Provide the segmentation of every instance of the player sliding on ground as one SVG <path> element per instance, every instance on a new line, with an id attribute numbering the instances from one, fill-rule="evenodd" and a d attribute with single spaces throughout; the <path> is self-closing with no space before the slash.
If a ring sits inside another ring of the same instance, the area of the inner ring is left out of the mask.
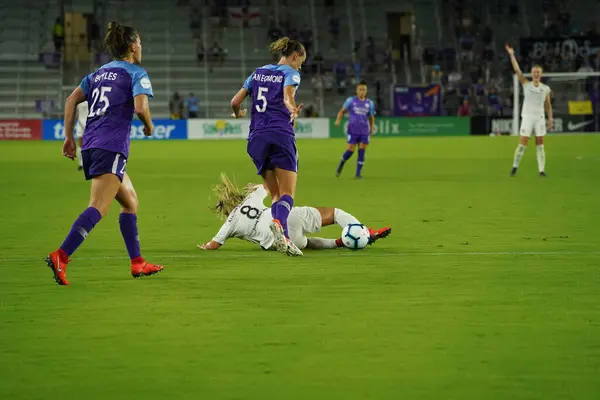
<path id="1" fill-rule="evenodd" d="M 74 160 L 76 153 L 74 134 L 76 106 L 87 100 L 90 106 L 82 144 L 83 168 L 86 180 L 92 180 L 89 205 L 75 221 L 61 246 L 46 258 L 47 265 L 52 269 L 56 283 L 67 286 L 66 270 L 69 259 L 100 220 L 108 213 L 111 204 L 115 198 L 122 205 L 119 220 L 120 228 L 131 262 L 131 273 L 133 277 L 152 275 L 162 270 L 163 266 L 147 263 L 141 255 L 136 216 L 138 200 L 133 184 L 125 170 L 129 152 L 131 122 L 134 112 L 144 124 L 144 135 L 151 136 L 154 129 L 147 100 L 153 96 L 151 83 L 145 70 L 137 65 L 142 62 L 142 46 L 138 32 L 133 28 L 110 22 L 105 39 L 105 45 L 113 60 L 85 78 L 66 100 L 64 125 L 65 139 L 62 150 L 63 156 Z"/>
<path id="2" fill-rule="evenodd" d="M 236 118 L 245 116 L 246 110 L 241 110 L 242 101 L 249 95 L 252 99 L 251 120 L 247 150 L 257 169 L 257 174 L 262 176 L 265 184 L 268 188 L 272 198 L 271 210 L 273 218 L 270 224 L 275 240 L 275 246 L 278 251 L 293 256 L 301 256 L 302 252 L 290 241 L 287 223 L 288 216 L 293 206 L 297 178 L 298 158 L 293 124 L 301 112 L 302 104 L 295 105 L 295 95 L 301 79 L 298 71 L 306 58 L 305 47 L 298 41 L 283 37 L 270 45 L 270 51 L 280 56 L 279 64 L 270 64 L 256 69 L 247 79 L 243 86 L 231 100 L 232 116 Z"/>
<path id="3" fill-rule="evenodd" d="M 529 137 L 535 132 L 536 138 L 536 150 L 539 173 L 540 177 L 546 177 L 545 168 L 545 162 L 544 137 L 547 133 L 547 129 L 551 130 L 553 123 L 553 116 L 550 95 L 551 91 L 550 87 L 540 82 L 543 71 L 542 67 L 538 65 L 533 66 L 531 71 L 532 75 L 532 81 L 527 80 L 522 73 L 514 54 L 514 50 L 507 44 L 506 49 L 509 55 L 514 70 L 523 88 L 524 98 L 521 115 L 522 119 L 520 129 L 520 142 L 515 152 L 512 171 L 510 175 L 515 176 L 521 160 L 527 146 Z M 545 118 L 544 107 L 547 117 L 547 121 Z"/>
<path id="4" fill-rule="evenodd" d="M 263 185 L 249 184 L 242 191 L 223 174 L 220 183 L 213 188 L 219 199 L 213 210 L 221 219 L 227 219 L 214 238 L 207 243 L 197 246 L 206 250 L 217 250 L 230 238 L 238 238 L 260 245 L 264 250 L 273 249 L 275 237 L 269 228 L 269 224 L 272 219 L 271 209 L 266 207 L 263 202 L 268 193 Z M 288 229 L 290 238 L 299 249 L 333 249 L 343 247 L 341 238 L 335 239 L 329 239 L 314 237 L 306 237 L 306 234 L 319 232 L 321 227 L 336 224 L 343 228 L 352 223 L 360 223 L 355 217 L 340 209 L 320 207 L 293 207 L 290 213 L 288 221 Z M 387 237 L 391 232 L 391 228 L 387 227 L 378 230 L 369 228 L 371 244 L 380 239 Z"/>
<path id="5" fill-rule="evenodd" d="M 365 158 L 365 153 L 370 141 L 370 138 L 373 132 L 375 117 L 374 103 L 367 97 L 367 86 L 365 81 L 361 81 L 356 88 L 357 95 L 347 99 L 337 115 L 335 125 L 340 126 L 343 115 L 347 112 L 349 116 L 347 132 L 347 149 L 344 153 L 336 171 L 336 176 L 339 177 L 346 162 L 354 153 L 357 143 L 359 147 L 355 178 L 358 179 L 362 178 L 361 174 Z"/>

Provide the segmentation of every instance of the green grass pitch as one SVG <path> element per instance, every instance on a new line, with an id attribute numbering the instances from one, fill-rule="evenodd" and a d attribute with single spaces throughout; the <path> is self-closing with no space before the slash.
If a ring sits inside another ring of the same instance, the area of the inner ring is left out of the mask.
<path id="1" fill-rule="evenodd" d="M 208 210 L 210 188 L 222 171 L 234 176 L 239 184 L 257 180 L 243 141 L 133 142 L 128 169 L 140 197 L 139 224 L 143 255 L 153 262 L 166 264 L 163 273 L 143 280 L 132 280 L 118 224 L 117 204 L 90 235 L 69 266 L 70 288 L 56 285 L 42 259 L 60 244 L 74 219 L 87 205 L 89 188 L 74 164 L 60 156 L 61 142 L 0 143 L 0 257 L 2 277 L 0 292 L 0 398 L 7 399 L 395 399 L 584 399 L 600 398 L 600 136 L 550 136 L 546 138 L 548 179 L 538 178 L 534 144 L 530 144 L 516 179 L 509 176 L 516 138 L 425 138 L 375 139 L 367 152 L 363 181 L 353 180 L 356 156 L 349 161 L 341 178 L 333 176 L 345 145 L 342 140 L 299 141 L 300 171 L 296 204 L 340 207 L 372 226 L 392 225 L 392 236 L 363 251 L 306 251 L 305 257 L 293 259 L 238 241 L 230 241 L 219 252 L 200 252 L 195 245 L 212 238 L 221 224 Z M 324 228 L 323 237 L 337 237 L 339 227 Z"/>

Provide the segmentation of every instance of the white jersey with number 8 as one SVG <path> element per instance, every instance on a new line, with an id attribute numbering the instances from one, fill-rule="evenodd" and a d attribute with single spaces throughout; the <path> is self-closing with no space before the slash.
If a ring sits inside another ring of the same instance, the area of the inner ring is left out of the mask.
<path id="1" fill-rule="evenodd" d="M 264 187 L 260 186 L 239 205 L 233 210 L 214 238 L 212 240 L 220 244 L 224 244 L 227 239 L 233 237 L 243 239 L 258 244 L 267 249 L 273 245 L 274 239 L 269 229 L 269 224 L 272 220 L 271 209 L 264 206 L 264 199 L 267 195 L 267 191 Z"/>

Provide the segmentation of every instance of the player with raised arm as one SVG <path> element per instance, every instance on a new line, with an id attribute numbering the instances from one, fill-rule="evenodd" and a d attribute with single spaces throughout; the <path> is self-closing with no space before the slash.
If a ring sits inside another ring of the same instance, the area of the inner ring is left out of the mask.
<path id="1" fill-rule="evenodd" d="M 280 252 L 293 256 L 301 256 L 302 252 L 297 247 L 289 238 L 287 220 L 293 205 L 297 179 L 298 159 L 293 122 L 301 114 L 302 104 L 296 105 L 295 96 L 301 80 L 299 70 L 306 57 L 305 47 L 298 41 L 283 37 L 269 45 L 270 52 L 281 55 L 278 64 L 270 64 L 256 69 L 247 79 L 244 84 L 231 101 L 234 118 L 244 117 L 246 110 L 241 110 L 241 104 L 249 94 L 252 100 L 251 119 L 247 150 L 257 169 L 257 174 L 262 176 L 272 198 L 271 208 L 273 219 L 269 225 L 275 239 L 275 246 Z"/>
<path id="2" fill-rule="evenodd" d="M 264 206 L 264 200 L 268 195 L 267 191 L 263 185 L 249 184 L 242 191 L 223 174 L 220 183 L 213 188 L 219 199 L 213 210 L 220 218 L 226 220 L 214 238 L 210 241 L 197 247 L 207 250 L 217 250 L 230 238 L 239 238 L 259 245 L 266 250 L 273 248 L 275 238 L 269 227 L 270 221 L 272 220 L 271 209 Z M 306 234 L 319 232 L 321 227 L 336 224 L 343 228 L 350 224 L 360 223 L 354 216 L 340 209 L 321 207 L 293 207 L 288 220 L 288 227 L 290 238 L 299 249 L 331 249 L 343 247 L 341 238 L 335 239 L 329 239 L 314 237 L 306 237 Z M 377 240 L 387 237 L 391 232 L 391 228 L 387 227 L 378 230 L 369 228 L 370 236 L 369 243 L 373 244 Z"/>
<path id="3" fill-rule="evenodd" d="M 525 78 L 521 71 L 513 49 L 507 44 L 505 47 L 509 55 L 514 70 L 523 88 L 524 98 L 521 115 L 522 118 L 520 128 L 520 142 L 514 154 L 513 165 L 510 176 L 515 176 L 521 160 L 527 146 L 529 137 L 535 132 L 536 138 L 536 151 L 539 174 L 542 177 L 546 177 L 545 168 L 545 162 L 544 137 L 547 133 L 547 129 L 551 130 L 553 123 L 553 115 L 550 95 L 551 91 L 550 87 L 541 82 L 541 78 L 543 71 L 542 67 L 538 65 L 533 66 L 531 71 L 532 77 L 532 82 Z"/>
<path id="4" fill-rule="evenodd" d="M 374 103 L 367 96 L 367 85 L 365 81 L 361 81 L 356 88 L 357 95 L 347 99 L 337 115 L 335 125 L 340 126 L 343 115 L 347 112 L 349 116 L 347 138 L 347 149 L 343 154 L 335 175 L 339 177 L 346 162 L 354 153 L 357 143 L 359 147 L 355 178 L 359 179 L 363 177 L 361 174 L 364 163 L 366 150 L 370 142 L 370 138 L 373 132 L 375 117 Z"/>
<path id="5" fill-rule="evenodd" d="M 76 117 L 75 136 L 77 142 L 76 145 L 76 157 L 78 161 L 78 169 L 79 171 L 83 170 L 83 160 L 81 146 L 82 148 L 82 140 L 83 134 L 85 130 L 86 123 L 89 112 L 88 106 L 88 102 L 85 101 L 77 105 L 76 111 L 77 115 Z"/>
<path id="6" fill-rule="evenodd" d="M 85 78 L 66 100 L 64 125 L 65 139 L 62 150 L 62 155 L 73 160 L 76 153 L 74 135 L 76 106 L 87 100 L 90 106 L 82 144 L 83 169 L 87 180 L 92 180 L 89 205 L 75 221 L 61 246 L 46 258 L 46 262 L 53 272 L 56 283 L 67 286 L 66 270 L 69 258 L 83 242 L 95 226 L 108 212 L 112 202 L 115 198 L 122 206 L 119 218 L 120 228 L 131 262 L 131 273 L 133 277 L 152 275 L 162 270 L 163 266 L 150 264 L 141 256 L 136 217 L 138 199 L 131 180 L 125 170 L 128 157 L 131 125 L 134 112 L 144 124 L 144 135 L 151 136 L 154 129 L 147 100 L 153 96 L 152 87 L 147 72 L 137 65 L 142 62 L 142 48 L 139 33 L 133 28 L 110 22 L 105 39 L 105 45 L 113 60 Z"/>

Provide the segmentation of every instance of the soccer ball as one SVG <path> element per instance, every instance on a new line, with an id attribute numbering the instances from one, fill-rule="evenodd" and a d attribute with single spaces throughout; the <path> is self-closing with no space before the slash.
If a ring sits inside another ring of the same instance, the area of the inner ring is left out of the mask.
<path id="1" fill-rule="evenodd" d="M 350 224 L 343 229 L 341 238 L 343 243 L 345 247 L 353 250 L 357 250 L 365 248 L 369 244 L 370 235 L 369 231 L 364 225 L 360 224 Z"/>

